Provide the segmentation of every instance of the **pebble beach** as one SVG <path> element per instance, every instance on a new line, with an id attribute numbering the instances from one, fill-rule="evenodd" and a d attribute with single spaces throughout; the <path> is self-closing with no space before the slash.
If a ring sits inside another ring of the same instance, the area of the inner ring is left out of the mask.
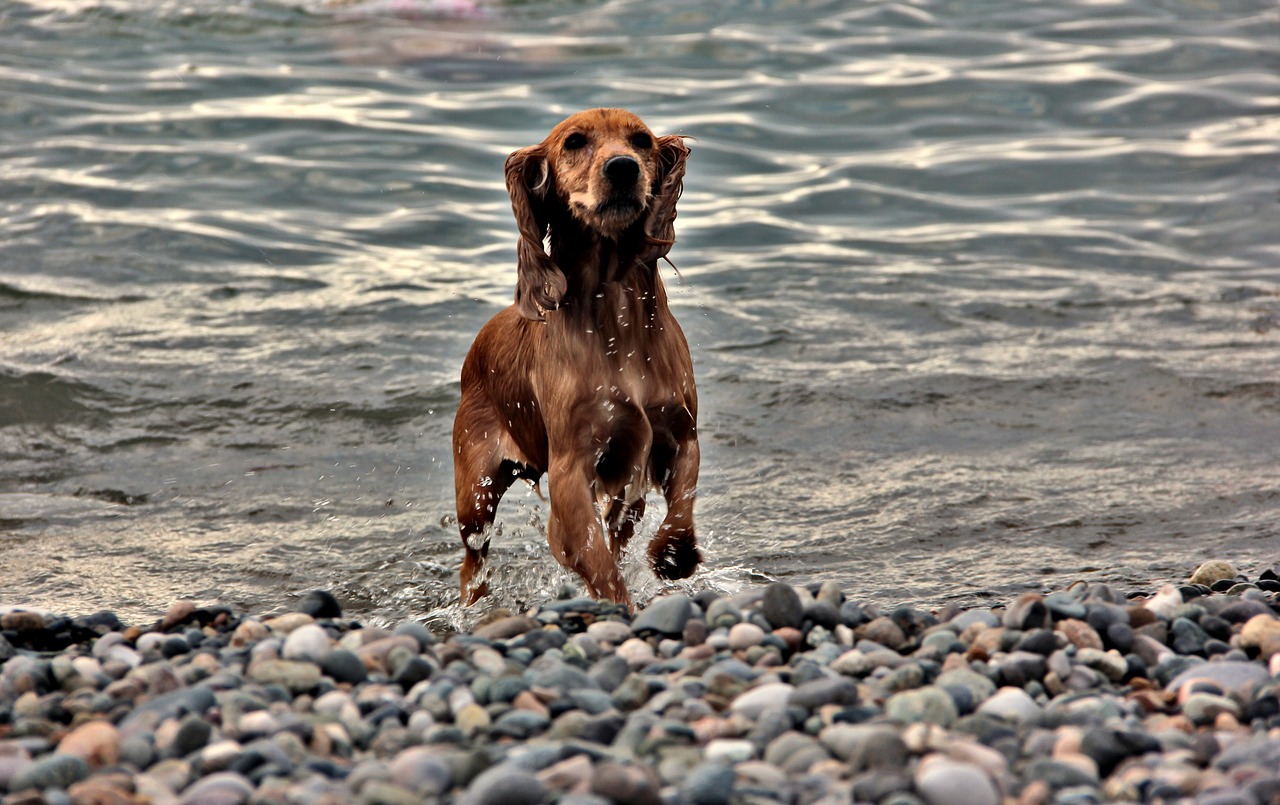
<path id="1" fill-rule="evenodd" d="M 266 618 L 180 600 L 156 624 L 125 625 L 110 611 L 72 617 L 13 607 L 0 612 L 0 804 L 272 804 L 659 805 L 838 805 L 983 805 L 1130 801 L 1238 805 L 1280 802 L 1280 578 L 1270 569 L 1249 580 L 1227 562 L 1210 562 L 1158 590 L 1128 591 L 1086 582 L 1043 594 L 1027 593 L 989 608 L 883 609 L 830 582 L 801 587 L 777 582 L 729 596 L 668 594 L 635 611 L 583 598 L 555 600 L 524 613 L 497 611 L 466 633 L 436 634 L 418 622 L 375 628 L 346 618 L 334 596 L 316 590 L 292 612 Z"/>

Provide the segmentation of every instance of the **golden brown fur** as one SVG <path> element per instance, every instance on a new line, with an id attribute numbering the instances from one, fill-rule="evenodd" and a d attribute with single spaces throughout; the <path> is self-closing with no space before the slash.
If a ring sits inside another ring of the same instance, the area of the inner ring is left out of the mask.
<path id="1" fill-rule="evenodd" d="M 694 533 L 693 510 L 699 463 L 696 390 L 686 339 L 671 313 L 656 264 L 674 244 L 673 226 L 688 150 L 680 136 L 655 137 L 638 117 L 621 109 L 597 109 L 577 113 L 556 126 L 542 143 L 516 151 L 506 160 L 506 181 L 520 234 L 515 303 L 492 318 L 477 336 L 462 368 L 462 397 L 454 425 L 455 487 L 459 527 L 466 552 L 461 569 L 461 601 L 471 605 L 488 591 L 483 571 L 497 502 L 515 480 L 549 477 L 550 509 L 547 531 L 553 557 L 582 577 L 591 596 L 631 604 L 619 566 L 621 554 L 645 508 L 645 493 L 656 486 L 666 498 L 667 514 L 648 550 L 651 567 L 662 578 L 689 577 L 701 560 Z"/>

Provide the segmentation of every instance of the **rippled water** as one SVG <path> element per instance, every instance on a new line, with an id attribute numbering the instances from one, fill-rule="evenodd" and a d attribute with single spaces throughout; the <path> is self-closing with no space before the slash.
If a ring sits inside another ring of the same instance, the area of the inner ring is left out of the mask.
<path id="1" fill-rule="evenodd" d="M 1149 587 L 1216 555 L 1255 569 L 1280 558 L 1280 19 L 1274 0 L 661 3 L 644 0 L 468 6 L 407 0 L 335 8 L 317 4 L 0 1 L 0 602 L 149 617 L 183 594 L 269 610 L 316 586 L 332 588 L 355 614 L 453 619 L 460 546 L 452 523 L 449 436 L 461 360 L 476 330 L 511 297 L 515 231 L 501 181 L 501 160 L 574 110 L 595 105 L 629 106 L 659 130 L 696 137 L 673 254 L 686 282 L 666 276 L 699 371 L 704 465 L 698 517 L 709 564 L 691 585 L 735 589 L 768 579 L 837 579 L 874 601 L 936 604 L 1087 578 Z M 539 601 L 563 581 L 541 538 L 542 504 L 512 492 L 495 545 L 497 604 Z M 637 557 L 628 572 L 642 598 L 658 589 Z"/>

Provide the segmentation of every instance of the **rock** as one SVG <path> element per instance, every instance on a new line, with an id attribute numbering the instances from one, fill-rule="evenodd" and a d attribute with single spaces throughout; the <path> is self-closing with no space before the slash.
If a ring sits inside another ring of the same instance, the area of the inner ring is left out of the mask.
<path id="1" fill-rule="evenodd" d="M 536 620 L 526 616 L 510 616 L 494 620 L 476 627 L 473 631 L 473 635 L 489 640 L 507 640 L 540 629 L 542 625 Z"/>
<path id="2" fill-rule="evenodd" d="M 330 637 L 324 628 L 316 624 L 312 623 L 297 627 L 287 636 L 281 651 L 281 657 L 286 660 L 293 660 L 309 662 L 321 666 L 332 649 Z"/>
<path id="3" fill-rule="evenodd" d="M 1273 654 L 1280 653 L 1280 619 L 1269 613 L 1252 616 L 1243 626 L 1239 635 L 1239 644 L 1241 648 L 1256 651 L 1261 659 L 1265 660 L 1270 658 Z"/>
<path id="4" fill-rule="evenodd" d="M 322 677 L 319 667 L 311 663 L 286 660 L 265 660 L 251 664 L 248 676 L 255 681 L 264 684 L 279 684 L 294 693 L 305 693 L 314 689 Z"/>
<path id="5" fill-rule="evenodd" d="M 785 708 L 795 688 L 787 683 L 774 682 L 759 685 L 746 691 L 735 699 L 730 708 L 732 712 L 750 719 L 757 719 L 764 710 L 775 708 Z"/>
<path id="6" fill-rule="evenodd" d="M 1171 679 L 1166 686 L 1166 690 L 1177 693 L 1193 682 L 1208 681 L 1220 687 L 1222 691 L 1243 704 L 1251 701 L 1256 690 L 1271 681 L 1271 675 L 1265 667 L 1256 663 L 1240 661 L 1220 661 L 1200 664 L 1186 670 Z"/>
<path id="7" fill-rule="evenodd" d="M 253 793 L 253 786 L 242 774 L 227 771 L 215 773 L 194 782 L 184 791 L 178 801 L 180 805 L 240 805 L 247 802 Z"/>
<path id="8" fill-rule="evenodd" d="M 192 753 L 206 746 L 213 734 L 213 726 L 201 716 L 196 714 L 188 714 L 180 722 L 171 747 L 174 755 L 181 757 Z"/>
<path id="9" fill-rule="evenodd" d="M 1051 611 L 1044 601 L 1043 596 L 1035 593 L 1026 593 L 1021 596 L 1007 608 L 1003 620 L 1004 627 L 1025 631 L 1040 628 L 1053 628 L 1053 620 Z"/>
<path id="10" fill-rule="evenodd" d="M 307 614 L 316 619 L 337 619 L 342 617 L 342 610 L 337 600 L 330 592 L 321 590 L 314 590 L 307 593 L 299 603 L 298 611 Z"/>
<path id="11" fill-rule="evenodd" d="M 1103 643 L 1096 630 L 1085 621 L 1068 619 L 1057 623 L 1055 628 L 1065 636 L 1070 643 L 1080 649 L 1086 648 L 1103 650 Z"/>
<path id="12" fill-rule="evenodd" d="M 88 777 L 92 772 L 86 760 L 76 755 L 55 753 L 40 758 L 18 771 L 11 779 L 9 790 L 15 792 L 31 789 L 65 788 Z"/>
<path id="13" fill-rule="evenodd" d="M 931 754 L 922 759 L 914 775 L 915 788 L 929 805 L 1000 805 L 1001 798 L 991 778 L 979 767 L 966 763 L 958 762 L 940 754 Z"/>
<path id="14" fill-rule="evenodd" d="M 1183 715 L 1196 726 L 1204 726 L 1213 724 L 1218 715 L 1222 713 L 1228 713 L 1237 719 L 1241 713 L 1240 708 L 1231 698 L 1207 693 L 1193 693 L 1187 697 L 1182 706 Z"/>
<path id="15" fill-rule="evenodd" d="M 853 772 L 875 769 L 893 770 L 904 767 L 909 757 L 908 748 L 896 729 L 886 724 L 835 724 L 823 729 L 819 734 L 819 741 L 836 757 L 847 762 Z"/>
<path id="16" fill-rule="evenodd" d="M 909 690 L 894 694 L 885 702 L 885 716 L 893 720 L 905 723 L 926 722 L 947 728 L 951 726 L 959 716 L 953 699 L 941 688 L 934 686 L 927 686 L 916 690 Z"/>
<path id="17" fill-rule="evenodd" d="M 607 620 L 595 622 L 589 625 L 586 631 L 587 635 L 599 641 L 615 645 L 619 645 L 632 638 L 634 634 L 630 626 L 620 621 Z"/>
<path id="18" fill-rule="evenodd" d="M 344 648 L 332 648 L 326 656 L 320 666 L 323 673 L 338 683 L 359 684 L 367 680 L 368 672 L 360 658 L 354 653 Z"/>
<path id="19" fill-rule="evenodd" d="M 483 772 L 472 781 L 461 801 L 466 805 L 538 805 L 549 799 L 549 793 L 543 783 L 532 773 L 511 763 L 504 763 L 492 767 Z"/>
<path id="20" fill-rule="evenodd" d="M 596 766 L 592 777 L 591 792 L 619 805 L 662 805 L 662 799 L 659 793 L 658 781 L 652 771 L 645 767 L 626 765 L 614 762 L 602 762 Z"/>
<path id="21" fill-rule="evenodd" d="M 1189 583 L 1210 587 L 1217 582 L 1228 579 L 1234 580 L 1237 575 L 1236 569 L 1230 562 L 1221 560 L 1209 560 L 1200 565 L 1193 573 L 1189 579 Z"/>
<path id="22" fill-rule="evenodd" d="M 57 751 L 61 753 L 79 757 L 87 762 L 90 767 L 94 769 L 115 764 L 120 759 L 120 735 L 116 727 L 108 721 L 97 720 L 87 722 L 67 733 L 58 744 Z"/>
<path id="23" fill-rule="evenodd" d="M 728 638 L 728 645 L 731 650 L 740 651 L 759 645 L 764 640 L 765 634 L 764 630 L 755 624 L 748 622 L 736 623 L 729 629 Z"/>
<path id="24" fill-rule="evenodd" d="M 706 622 L 710 628 L 730 628 L 743 620 L 743 613 L 733 602 L 726 598 L 716 598 L 708 607 L 706 611 Z"/>
<path id="25" fill-rule="evenodd" d="M 444 795 L 453 787 L 453 776 L 451 768 L 447 761 L 438 756 L 438 751 L 416 746 L 407 748 L 399 753 L 390 764 L 388 768 L 392 781 L 421 797 L 432 797 Z"/>
<path id="26" fill-rule="evenodd" d="M 886 616 L 881 616 L 873 619 L 867 623 L 859 627 L 858 632 L 863 639 L 869 640 L 891 649 L 897 650 L 905 644 L 907 639 L 901 627 L 890 618 Z"/>
<path id="27" fill-rule="evenodd" d="M 976 705 L 984 701 L 996 692 L 996 685 L 986 676 L 968 668 L 961 668 L 944 672 L 937 677 L 933 684 L 941 688 L 958 687 L 967 691 L 972 702 Z"/>
<path id="28" fill-rule="evenodd" d="M 655 598 L 632 620 L 631 629 L 637 636 L 649 632 L 655 632 L 666 636 L 677 637 L 681 635 L 686 624 L 693 614 L 693 603 L 687 596 L 676 594 Z"/>
<path id="29" fill-rule="evenodd" d="M 797 628 L 802 627 L 804 616 L 804 605 L 799 595 L 791 585 L 781 582 L 773 582 L 765 587 L 763 596 L 759 605 L 759 610 L 774 629 L 784 627 Z"/>
<path id="30" fill-rule="evenodd" d="M 791 692 L 788 702 L 789 706 L 813 710 L 826 705 L 840 705 L 845 706 L 858 704 L 858 692 L 856 684 L 844 677 L 831 677 L 814 680 L 798 686 Z"/>
<path id="31" fill-rule="evenodd" d="M 736 764 L 751 760 L 755 755 L 755 745 L 750 741 L 738 739 L 715 739 L 707 743 L 704 752 L 705 758 L 708 762 L 730 764 Z"/>
<path id="32" fill-rule="evenodd" d="M 1017 725 L 1033 722 L 1041 715 L 1042 709 L 1026 691 L 1017 687 L 1005 687 L 998 690 L 978 706 L 977 713 L 996 717 Z"/>
<path id="33" fill-rule="evenodd" d="M 704 763 L 691 770 L 679 787 L 682 800 L 690 805 L 729 805 L 732 798 L 735 780 L 735 770 L 730 766 L 718 763 Z"/>

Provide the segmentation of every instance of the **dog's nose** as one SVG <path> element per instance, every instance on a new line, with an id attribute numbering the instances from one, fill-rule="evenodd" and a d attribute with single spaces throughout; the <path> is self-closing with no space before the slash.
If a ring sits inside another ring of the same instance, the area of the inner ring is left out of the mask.
<path id="1" fill-rule="evenodd" d="M 602 173 L 616 186 L 630 186 L 635 184 L 639 176 L 640 168 L 639 164 L 633 157 L 620 155 L 609 158 L 604 164 Z"/>

